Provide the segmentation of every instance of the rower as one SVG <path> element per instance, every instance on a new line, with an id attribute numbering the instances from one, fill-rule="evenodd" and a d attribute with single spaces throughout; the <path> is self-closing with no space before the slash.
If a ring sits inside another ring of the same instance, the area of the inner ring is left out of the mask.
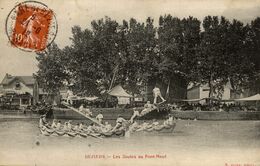
<path id="1" fill-rule="evenodd" d="M 96 118 L 100 124 L 102 124 L 103 116 L 100 112 L 96 117 Z"/>
<path id="2" fill-rule="evenodd" d="M 44 125 L 43 118 L 43 114 L 42 116 L 40 116 L 39 122 L 39 126 L 41 129 Z"/>
<path id="3" fill-rule="evenodd" d="M 102 129 L 103 132 L 107 132 L 111 130 L 112 130 L 112 128 L 111 124 L 110 124 L 107 122 L 105 122 L 105 125 Z"/>
<path id="4" fill-rule="evenodd" d="M 54 119 L 52 124 L 51 127 L 51 128 L 55 129 L 53 128 L 57 128 L 56 119 Z"/>
<path id="5" fill-rule="evenodd" d="M 118 115 L 118 118 L 117 118 L 115 127 L 111 130 L 114 131 L 115 131 L 115 130 L 120 128 L 123 127 L 123 123 L 127 122 L 126 121 L 121 115 Z"/>
<path id="6" fill-rule="evenodd" d="M 129 130 L 130 132 L 135 131 L 139 128 L 139 124 L 135 121 L 129 126 Z"/>
<path id="7" fill-rule="evenodd" d="M 81 112 L 84 112 L 84 107 L 82 103 L 79 108 L 80 113 Z"/>
<path id="8" fill-rule="evenodd" d="M 86 116 L 88 116 L 92 117 L 93 114 L 92 113 L 89 108 L 85 108 L 85 112 Z"/>
<path id="9" fill-rule="evenodd" d="M 144 123 L 140 125 L 140 128 L 135 131 L 141 131 L 147 129 L 149 126 L 149 122 L 148 124 L 145 120 Z"/>
<path id="10" fill-rule="evenodd" d="M 68 130 L 71 131 L 72 130 L 72 126 L 71 121 L 70 119 L 67 124 Z"/>
<path id="11" fill-rule="evenodd" d="M 73 130 L 77 132 L 80 131 L 79 128 L 79 123 L 78 123 L 74 126 Z"/>
<path id="12" fill-rule="evenodd" d="M 44 125 L 47 125 L 48 123 L 46 117 L 46 115 L 43 115 L 42 121 Z"/>
<path id="13" fill-rule="evenodd" d="M 168 119 L 164 121 L 164 125 L 166 126 L 169 125 L 173 125 L 174 121 L 174 119 L 172 115 L 170 114 Z"/>
<path id="14" fill-rule="evenodd" d="M 87 128 L 87 130 L 86 131 L 90 133 L 96 132 L 94 130 L 94 129 L 93 125 L 94 127 L 94 123 L 91 123 Z"/>
<path id="15" fill-rule="evenodd" d="M 68 122 L 65 122 L 63 128 L 63 129 L 65 132 L 69 131 L 68 126 Z"/>
<path id="16" fill-rule="evenodd" d="M 83 129 L 83 125 L 82 121 L 79 125 L 79 130 L 82 131 Z"/>
<path id="17" fill-rule="evenodd" d="M 140 116 L 142 116 L 150 112 L 155 109 L 156 109 L 156 105 L 155 107 L 154 105 L 149 102 L 151 101 L 147 101 L 147 102 L 144 106 L 144 108 L 140 114 Z"/>
<path id="18" fill-rule="evenodd" d="M 58 131 L 61 127 L 61 121 L 58 121 L 57 126 L 56 124 L 56 128 Z"/>

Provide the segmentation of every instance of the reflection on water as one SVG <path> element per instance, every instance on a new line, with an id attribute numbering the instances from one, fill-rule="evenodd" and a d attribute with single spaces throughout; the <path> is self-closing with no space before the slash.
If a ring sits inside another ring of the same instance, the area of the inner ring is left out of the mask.
<path id="1" fill-rule="evenodd" d="M 156 154 L 167 155 L 167 159 L 150 159 L 134 161 L 127 161 L 128 165 L 132 162 L 139 162 L 142 164 L 153 161 L 152 163 L 156 165 L 161 165 L 163 161 L 165 165 L 174 162 L 183 165 L 192 163 L 196 165 L 196 162 L 210 162 L 210 160 L 216 160 L 212 165 L 226 162 L 240 159 L 236 162 L 247 162 L 256 164 L 260 160 L 254 156 L 260 151 L 260 142 L 259 138 L 260 132 L 260 121 L 177 121 L 177 125 L 174 133 L 170 134 L 150 135 L 131 135 L 130 138 L 109 138 L 99 139 L 74 137 L 76 138 L 52 136 L 47 137 L 40 134 L 38 127 L 38 121 L 34 120 L 27 120 L 19 121 L 0 121 L 0 141 L 1 147 L 0 160 L 0 164 L 6 164 L 10 163 L 17 164 L 15 161 L 19 163 L 35 163 L 44 165 L 54 163 L 58 163 L 62 165 L 70 164 L 83 165 L 87 163 L 97 162 L 115 165 L 127 160 L 121 159 L 89 159 L 85 160 L 85 154 L 104 155 L 121 155 Z"/>

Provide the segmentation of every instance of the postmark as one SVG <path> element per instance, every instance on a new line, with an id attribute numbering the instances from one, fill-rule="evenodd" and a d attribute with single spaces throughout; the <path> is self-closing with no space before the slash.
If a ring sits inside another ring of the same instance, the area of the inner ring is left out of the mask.
<path id="1" fill-rule="evenodd" d="M 53 42 L 56 36 L 58 30 L 58 26 L 56 18 L 54 12 L 46 5 L 40 2 L 34 1 L 26 1 L 21 3 L 20 3 L 13 8 L 10 12 L 6 20 L 6 33 L 10 42 L 12 46 L 19 48 L 25 51 L 33 51 L 37 52 L 42 51 L 49 45 Z"/>

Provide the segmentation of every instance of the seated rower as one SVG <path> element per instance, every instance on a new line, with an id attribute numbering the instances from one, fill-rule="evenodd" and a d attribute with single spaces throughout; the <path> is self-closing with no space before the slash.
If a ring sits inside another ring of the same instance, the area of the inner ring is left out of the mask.
<path id="1" fill-rule="evenodd" d="M 61 128 L 61 121 L 58 121 L 56 127 L 57 130 L 60 130 Z"/>
<path id="2" fill-rule="evenodd" d="M 80 113 L 81 112 L 84 112 L 84 105 L 82 103 L 79 108 Z"/>
<path id="3" fill-rule="evenodd" d="M 94 124 L 95 123 L 91 123 L 87 128 L 86 132 L 87 131 L 89 133 L 93 133 L 94 131 L 94 126 L 93 128 Z"/>
<path id="4" fill-rule="evenodd" d="M 45 116 L 44 114 L 42 120 L 44 125 L 47 125 L 48 123 L 46 118 L 46 114 Z"/>
<path id="5" fill-rule="evenodd" d="M 68 132 L 69 130 L 68 126 L 68 122 L 65 122 L 63 128 L 64 132 Z"/>
<path id="6" fill-rule="evenodd" d="M 79 129 L 79 123 L 78 123 L 74 126 L 73 131 L 77 132 L 81 131 Z"/>
<path id="7" fill-rule="evenodd" d="M 102 124 L 103 119 L 103 115 L 100 113 L 96 116 L 96 118 L 98 121 L 98 122 Z"/>
<path id="8" fill-rule="evenodd" d="M 174 119 L 172 115 L 170 114 L 168 119 L 164 121 L 164 126 L 168 126 L 171 125 L 169 126 L 173 125 L 174 121 Z"/>
<path id="9" fill-rule="evenodd" d="M 146 101 L 148 102 L 144 105 L 144 108 L 140 114 L 140 116 L 142 116 L 148 113 L 157 108 L 157 107 L 150 103 L 150 101 Z"/>
<path id="10" fill-rule="evenodd" d="M 152 123 L 152 127 L 155 127 L 160 125 L 159 122 L 155 121 Z"/>
<path id="11" fill-rule="evenodd" d="M 57 126 L 56 119 L 54 119 L 52 124 L 51 127 L 52 128 L 54 129 L 58 127 Z"/>
<path id="12" fill-rule="evenodd" d="M 121 115 L 118 115 L 118 118 L 117 118 L 115 127 L 111 130 L 114 131 L 118 129 L 122 129 L 123 127 L 123 123 L 127 122 L 126 121 Z"/>
<path id="13" fill-rule="evenodd" d="M 41 128 L 46 125 L 44 124 L 43 120 L 43 116 L 44 115 L 40 116 L 39 123 L 39 127 Z"/>
<path id="14" fill-rule="evenodd" d="M 79 125 L 79 130 L 82 131 L 83 131 L 84 127 L 84 124 L 81 122 Z"/>
<path id="15" fill-rule="evenodd" d="M 85 108 L 85 111 L 84 109 L 86 116 L 88 116 L 92 117 L 93 115 L 89 108 Z"/>
<path id="16" fill-rule="evenodd" d="M 107 122 L 106 121 L 104 127 L 101 128 L 102 132 L 108 132 L 112 130 L 112 128 L 111 124 L 110 124 Z"/>
<path id="17" fill-rule="evenodd" d="M 70 119 L 67 124 L 68 130 L 71 131 L 72 130 L 72 126 L 71 121 Z"/>
<path id="18" fill-rule="evenodd" d="M 89 133 L 99 133 L 100 132 L 100 128 L 99 127 L 94 124 L 96 123 L 92 123 L 88 126 L 87 131 Z"/>
<path id="19" fill-rule="evenodd" d="M 135 121 L 129 126 L 129 131 L 131 132 L 135 131 L 140 128 L 139 124 Z"/>
<path id="20" fill-rule="evenodd" d="M 149 123 L 145 122 L 139 126 L 141 127 L 135 131 L 140 131 L 145 130 L 149 128 L 150 128 L 150 127 Z"/>

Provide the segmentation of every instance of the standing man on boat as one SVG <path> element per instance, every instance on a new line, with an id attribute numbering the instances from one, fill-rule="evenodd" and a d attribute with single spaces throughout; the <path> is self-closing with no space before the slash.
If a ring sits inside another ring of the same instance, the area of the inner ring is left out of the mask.
<path id="1" fill-rule="evenodd" d="M 162 97 L 160 89 L 157 87 L 157 86 L 156 84 L 153 90 L 154 102 L 155 105 L 157 102 L 157 98 L 160 97 L 162 101 L 163 102 L 167 101 Z"/>
<path id="2" fill-rule="evenodd" d="M 72 106 L 73 102 L 72 99 L 74 95 L 73 94 L 72 90 L 68 89 L 67 94 L 67 103 L 71 104 Z"/>

